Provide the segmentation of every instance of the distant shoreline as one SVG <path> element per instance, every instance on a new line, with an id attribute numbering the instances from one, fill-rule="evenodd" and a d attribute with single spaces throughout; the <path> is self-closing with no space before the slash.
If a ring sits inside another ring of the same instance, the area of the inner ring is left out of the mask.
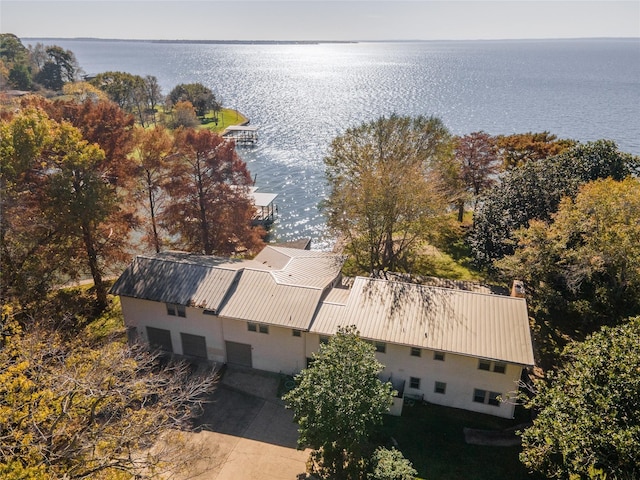
<path id="1" fill-rule="evenodd" d="M 515 39 L 511 38 L 499 39 L 444 39 L 440 40 L 434 39 L 374 40 L 203 40 L 169 39 L 121 39 L 90 37 L 22 37 L 23 40 L 40 42 L 47 41 L 71 41 L 110 42 L 119 43 L 126 42 L 168 44 L 200 44 L 223 45 L 306 45 L 339 44 L 378 43 L 455 43 L 481 42 L 485 43 L 508 42 L 547 42 L 580 41 L 640 41 L 640 37 L 586 37 L 564 38 L 527 38 Z"/>

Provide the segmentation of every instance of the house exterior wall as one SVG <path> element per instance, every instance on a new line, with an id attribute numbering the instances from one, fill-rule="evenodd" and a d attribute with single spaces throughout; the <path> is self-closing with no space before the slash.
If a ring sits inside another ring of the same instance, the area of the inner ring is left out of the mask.
<path id="1" fill-rule="evenodd" d="M 304 333 L 299 337 L 293 336 L 292 329 L 271 325 L 257 324 L 268 328 L 268 333 L 263 333 L 259 331 L 249 331 L 247 321 L 229 318 L 222 318 L 224 335 L 225 340 L 239 343 L 250 344 L 252 348 L 252 368 L 278 373 L 291 374 L 297 373 L 306 366 L 305 358 Z"/>
<path id="2" fill-rule="evenodd" d="M 181 317 L 168 315 L 165 303 L 120 296 L 121 304 L 126 327 L 136 327 L 136 333 L 143 341 L 148 342 L 146 326 L 169 330 L 171 334 L 173 353 L 183 355 L 180 333 L 186 333 L 205 337 L 208 360 L 223 363 L 225 359 L 225 353 L 224 340 L 221 321 L 218 317 L 211 315 L 205 315 L 201 309 L 186 307 L 186 317 Z"/>
<path id="3" fill-rule="evenodd" d="M 497 405 L 474 402 L 474 390 L 478 389 L 500 393 L 503 397 L 509 392 L 517 390 L 517 382 L 520 378 L 522 367 L 515 365 L 507 365 L 505 373 L 479 370 L 479 359 L 450 353 L 444 353 L 444 360 L 435 360 L 433 350 L 422 349 L 420 357 L 412 356 L 410 347 L 386 343 L 386 353 L 376 352 L 376 358 L 385 366 L 381 377 L 405 380 L 405 395 L 423 395 L 424 400 L 431 403 L 469 410 L 506 418 L 513 418 L 515 405 L 508 402 Z M 446 383 L 445 393 L 435 393 L 436 382 Z M 419 380 L 419 388 L 411 388 L 411 376 Z"/>
<path id="4" fill-rule="evenodd" d="M 504 395 L 517 389 L 517 382 L 520 378 L 522 367 L 517 365 L 507 365 L 505 373 L 478 370 L 479 359 L 448 353 L 444 354 L 444 361 L 434 359 L 434 351 L 422 348 L 420 357 L 412 356 L 410 347 L 393 344 L 386 344 L 386 353 L 376 352 L 376 359 L 385 366 L 380 378 L 405 381 L 404 395 L 423 396 L 424 400 L 431 403 L 483 413 L 506 418 L 513 418 L 515 406 L 510 403 L 502 403 L 498 406 L 473 401 L 475 388 Z M 319 335 L 307 332 L 306 355 L 308 357 L 319 348 Z M 435 392 L 435 382 L 446 383 L 445 394 Z M 411 388 L 411 376 L 420 380 L 420 388 Z"/>
<path id="5" fill-rule="evenodd" d="M 320 336 L 314 333 L 300 332 L 300 336 L 294 336 L 291 328 L 268 325 L 268 333 L 260 333 L 259 328 L 250 332 L 247 321 L 204 314 L 201 309 L 186 307 L 186 317 L 169 316 L 164 303 L 121 297 L 123 313 L 127 327 L 136 327 L 137 332 L 144 341 L 148 341 L 146 326 L 170 330 L 174 353 L 183 354 L 180 333 L 205 336 L 208 360 L 224 363 L 226 359 L 225 341 L 252 345 L 252 368 L 279 373 L 294 374 L 306 367 L 306 359 L 319 350 Z M 474 390 L 479 389 L 504 395 L 517 389 L 517 382 L 520 378 L 522 367 L 517 365 L 507 365 L 504 373 L 478 369 L 479 359 L 448 353 L 444 354 L 444 361 L 434 359 L 434 350 L 421 349 L 419 357 L 411 355 L 411 347 L 392 344 L 387 344 L 385 353 L 376 352 L 376 357 L 385 367 L 380 377 L 405 381 L 404 395 L 423 395 L 424 400 L 433 403 L 512 419 L 514 412 L 514 405 L 502 402 L 497 406 L 474 401 Z M 445 394 L 435 392 L 435 382 L 446 383 Z M 419 388 L 411 388 L 411 376 L 420 380 Z"/>

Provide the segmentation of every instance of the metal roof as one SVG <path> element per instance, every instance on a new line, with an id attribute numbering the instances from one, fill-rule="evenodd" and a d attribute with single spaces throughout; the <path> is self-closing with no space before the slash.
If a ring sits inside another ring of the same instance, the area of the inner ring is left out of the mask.
<path id="1" fill-rule="evenodd" d="M 119 278 L 111 289 L 113 294 L 162 302 L 186 305 L 211 310 L 228 317 L 307 329 L 324 291 L 339 277 L 343 257 L 325 252 L 315 252 L 290 248 L 268 246 L 252 260 L 236 260 L 178 252 L 167 252 L 149 256 L 138 256 Z"/>
<path id="2" fill-rule="evenodd" d="M 219 314 L 225 317 L 289 327 L 307 330 L 322 296 L 322 289 L 278 284 L 269 272 L 245 269 L 241 274 L 232 294 L 222 308 Z"/>
<path id="3" fill-rule="evenodd" d="M 149 256 L 137 256 L 110 289 L 112 294 L 144 299 L 148 300 L 192 306 L 210 310 L 218 311 L 243 262 L 223 258 L 178 252 L 167 252 Z"/>
<path id="4" fill-rule="evenodd" d="M 524 299 L 497 295 L 475 293 L 468 291 L 357 277 L 346 304 L 331 303 L 324 300 L 309 331 L 328 335 L 335 334 L 339 326 L 355 325 L 363 338 L 501 361 L 523 365 L 533 365 L 534 361 L 526 303 Z"/>

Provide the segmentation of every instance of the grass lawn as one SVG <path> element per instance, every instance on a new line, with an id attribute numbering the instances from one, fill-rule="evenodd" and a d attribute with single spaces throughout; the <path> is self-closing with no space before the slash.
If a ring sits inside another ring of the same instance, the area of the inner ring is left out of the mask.
<path id="1" fill-rule="evenodd" d="M 393 437 L 398 443 L 398 448 L 413 464 L 420 478 L 428 480 L 467 480 L 526 479 L 537 480 L 543 478 L 529 474 L 517 458 L 521 447 L 498 447 L 469 445 L 464 442 L 463 427 L 498 430 L 515 426 L 520 421 L 504 419 L 435 405 L 416 405 L 412 406 L 404 405 L 402 417 L 384 416 L 383 434 L 385 438 Z"/>
<path id="2" fill-rule="evenodd" d="M 241 125 L 249 120 L 239 112 L 237 110 L 222 108 L 218 114 L 218 123 L 214 123 L 214 116 L 213 112 L 208 113 L 204 118 L 201 118 L 202 124 L 202 128 L 206 128 L 218 133 L 222 133 L 228 126 L 237 125 Z"/>

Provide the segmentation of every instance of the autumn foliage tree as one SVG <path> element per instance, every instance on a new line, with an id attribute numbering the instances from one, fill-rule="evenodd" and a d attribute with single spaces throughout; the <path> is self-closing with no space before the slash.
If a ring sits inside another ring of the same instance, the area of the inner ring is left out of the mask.
<path id="1" fill-rule="evenodd" d="M 157 358 L 139 345 L 129 346 L 114 340 L 97 344 L 84 332 L 73 337 L 65 336 L 41 326 L 39 321 L 24 331 L 12 323 L 5 309 L 0 327 L 0 476 L 7 479 L 30 478 L 59 478 L 72 479 L 95 478 L 147 478 L 173 473 L 178 469 L 187 467 L 193 457 L 184 455 L 184 441 L 179 430 L 190 428 L 190 419 L 201 412 L 200 405 L 214 387 L 215 377 L 209 372 L 194 376 L 187 365 L 173 363 L 163 366 Z"/>
<path id="2" fill-rule="evenodd" d="M 323 205 L 329 227 L 345 241 L 346 249 L 353 257 L 359 269 L 371 272 L 378 270 L 406 270 L 410 268 L 410 259 L 417 248 L 433 234 L 436 224 L 442 223 L 442 215 L 446 209 L 446 200 L 441 194 L 434 173 L 434 166 L 438 159 L 450 151 L 450 134 L 438 118 L 414 118 L 392 115 L 349 129 L 332 142 L 329 154 L 325 159 L 325 172 L 331 191 Z"/>
<path id="3" fill-rule="evenodd" d="M 485 190 L 498 182 L 496 177 L 500 166 L 498 151 L 494 138 L 485 132 L 479 131 L 457 138 L 454 153 L 459 172 L 461 182 L 473 200 L 475 209 L 479 195 Z M 458 207 L 458 221 L 462 221 L 464 213 L 464 200 L 460 199 Z"/>
<path id="4" fill-rule="evenodd" d="M 134 155 L 138 163 L 137 172 L 137 177 L 139 181 L 138 192 L 139 200 L 149 214 L 144 223 L 145 234 L 144 242 L 153 247 L 156 252 L 160 252 L 163 245 L 163 236 L 161 232 L 159 219 L 164 211 L 166 196 L 164 187 L 168 180 L 169 159 L 174 151 L 174 143 L 172 135 L 163 126 L 158 126 L 149 129 L 139 128 L 135 130 L 135 142 Z"/>
<path id="5" fill-rule="evenodd" d="M 27 276 L 38 283 L 37 275 L 47 279 L 47 285 L 63 274 L 74 277 L 88 271 L 94 280 L 98 308 L 106 306 L 105 269 L 126 259 L 126 247 L 129 233 L 135 222 L 135 217 L 123 199 L 124 190 L 117 185 L 125 181 L 127 168 L 120 162 L 109 162 L 98 143 L 89 143 L 78 130 L 65 120 L 54 121 L 41 110 L 27 108 L 2 125 L 6 134 L 2 137 L 3 161 L 3 191 L 12 199 L 9 208 L 19 215 L 3 221 L 3 262 L 14 279 L 12 292 L 23 298 L 30 295 L 27 286 L 19 287 L 19 283 L 26 280 L 24 267 L 32 264 L 35 274 Z M 107 148 L 112 145 L 113 159 L 121 159 L 116 153 L 122 147 L 109 142 L 119 139 L 116 131 L 112 140 L 106 134 L 102 137 Z"/>
<path id="6" fill-rule="evenodd" d="M 551 134 L 550 132 L 545 131 L 540 133 L 529 132 L 520 134 L 502 135 L 496 137 L 496 145 L 500 156 L 502 160 L 502 169 L 507 170 L 523 166 L 526 162 L 542 160 L 559 154 L 575 146 L 577 142 L 567 139 L 558 139 L 556 135 Z"/>
<path id="7" fill-rule="evenodd" d="M 177 244 L 186 250 L 208 254 L 228 255 L 241 251 L 255 251 L 262 247 L 264 231 L 251 225 L 254 210 L 254 206 L 248 195 L 252 180 L 246 165 L 237 154 L 233 143 L 208 130 L 180 129 L 175 132 L 177 153 L 172 160 L 169 172 L 170 181 L 165 185 L 171 199 L 163 214 L 163 223 L 170 233 L 178 236 Z"/>

